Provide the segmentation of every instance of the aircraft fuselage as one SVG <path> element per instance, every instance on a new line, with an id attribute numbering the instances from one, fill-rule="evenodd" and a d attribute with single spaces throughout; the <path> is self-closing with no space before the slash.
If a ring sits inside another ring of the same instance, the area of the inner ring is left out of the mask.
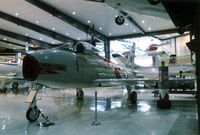
<path id="1" fill-rule="evenodd" d="M 50 50 L 39 51 L 25 57 L 23 63 L 23 75 L 26 80 L 32 81 L 55 88 L 67 88 L 65 87 L 77 88 L 94 87 L 98 85 L 94 83 L 94 80 L 99 79 L 111 79 L 122 78 L 127 77 L 127 72 L 108 60 L 100 57 L 100 56 L 94 53 L 76 53 L 60 49 L 48 49 Z"/>

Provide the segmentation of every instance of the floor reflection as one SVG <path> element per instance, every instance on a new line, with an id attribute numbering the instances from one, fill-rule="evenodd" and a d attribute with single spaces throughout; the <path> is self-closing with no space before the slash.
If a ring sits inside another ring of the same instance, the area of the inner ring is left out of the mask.
<path id="1" fill-rule="evenodd" d="M 148 102 L 142 101 L 141 101 L 136 105 L 138 105 L 137 110 L 143 112 L 148 112 L 151 108 L 151 107 Z"/>

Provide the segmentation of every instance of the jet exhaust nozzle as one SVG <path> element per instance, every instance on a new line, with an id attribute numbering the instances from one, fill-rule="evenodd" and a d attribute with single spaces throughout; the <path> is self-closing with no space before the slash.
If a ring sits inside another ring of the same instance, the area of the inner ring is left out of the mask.
<path id="1" fill-rule="evenodd" d="M 35 81 L 37 78 L 39 74 L 40 70 L 40 68 L 39 63 L 36 58 L 30 55 L 26 55 L 23 60 L 22 70 L 24 79 L 30 81 Z"/>

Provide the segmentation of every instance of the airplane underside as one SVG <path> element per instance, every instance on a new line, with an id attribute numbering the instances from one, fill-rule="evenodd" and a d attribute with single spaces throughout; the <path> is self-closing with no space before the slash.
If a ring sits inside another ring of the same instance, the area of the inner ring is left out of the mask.
<path id="1" fill-rule="evenodd" d="M 43 114 L 37 105 L 37 99 L 36 99 L 38 91 L 43 87 L 40 87 L 40 84 L 33 84 L 32 89 L 30 90 L 26 100 L 27 101 L 25 102 L 30 104 L 28 110 L 27 108 L 26 117 L 29 122 L 33 122 L 37 120 L 38 119 L 40 115 L 44 118 L 47 124 L 53 124 L 49 122 L 48 117 Z M 136 91 L 132 91 L 132 87 L 130 86 L 126 86 L 128 92 L 128 96 L 127 101 L 131 102 L 133 105 L 137 103 L 137 95 Z M 76 97 L 77 101 L 81 101 L 84 100 L 84 92 L 82 88 L 76 88 Z"/>

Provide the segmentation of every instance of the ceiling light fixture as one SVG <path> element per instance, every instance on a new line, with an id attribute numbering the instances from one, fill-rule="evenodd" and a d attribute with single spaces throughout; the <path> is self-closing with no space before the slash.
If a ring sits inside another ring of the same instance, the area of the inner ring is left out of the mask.
<path id="1" fill-rule="evenodd" d="M 109 33 L 109 37 L 110 36 L 113 34 Z"/>
<path id="2" fill-rule="evenodd" d="M 7 40 L 5 37 L 4 40 Z"/>
<path id="3" fill-rule="evenodd" d="M 55 27 L 53 27 L 52 30 L 55 30 Z"/>
<path id="4" fill-rule="evenodd" d="M 102 30 L 102 27 L 99 27 L 99 30 Z"/>
<path id="5" fill-rule="evenodd" d="M 151 27 L 149 27 L 148 30 L 151 31 Z"/>
<path id="6" fill-rule="evenodd" d="M 75 13 L 77 12 L 72 12 L 73 15 L 77 14 Z"/>
<path id="7" fill-rule="evenodd" d="M 69 34 L 70 33 L 66 33 L 67 37 Z"/>
<path id="8" fill-rule="evenodd" d="M 135 33 L 136 31 L 134 28 L 133 32 Z"/>
<path id="9" fill-rule="evenodd" d="M 28 33 L 25 33 L 25 36 L 28 36 Z"/>
<path id="10" fill-rule="evenodd" d="M 39 39 L 42 40 L 42 38 Z"/>
<path id="11" fill-rule="evenodd" d="M 18 14 L 20 13 L 15 13 L 16 16 L 20 15 Z"/>
<path id="12" fill-rule="evenodd" d="M 128 23 L 124 24 L 127 26 L 128 26 Z"/>
<path id="13" fill-rule="evenodd" d="M 39 24 L 39 21 L 36 21 L 36 24 Z"/>
<path id="14" fill-rule="evenodd" d="M 88 19 L 87 23 L 91 23 L 90 19 L 89 21 Z"/>
<path id="15" fill-rule="evenodd" d="M 142 23 L 145 23 L 144 19 L 143 21 L 142 19 Z"/>

